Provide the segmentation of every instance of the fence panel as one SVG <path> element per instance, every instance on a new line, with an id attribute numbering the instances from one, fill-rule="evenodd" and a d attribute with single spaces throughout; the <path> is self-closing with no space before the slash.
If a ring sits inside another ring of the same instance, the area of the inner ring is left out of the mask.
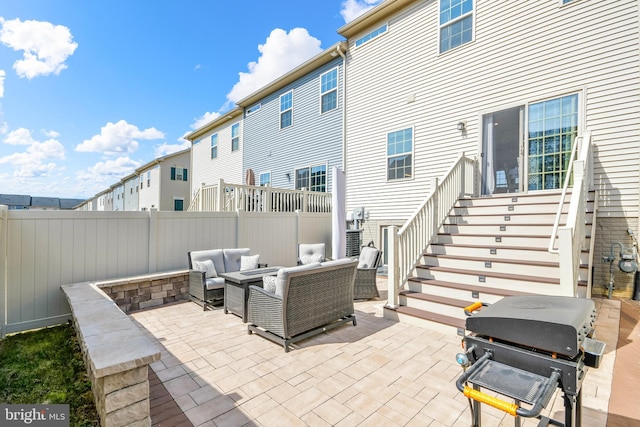
<path id="1" fill-rule="evenodd" d="M 0 205 L 0 336 L 15 332 L 62 323 L 70 318 L 70 309 L 59 286 L 66 284 L 132 276 L 187 268 L 187 251 L 216 248 L 248 247 L 271 265 L 295 265 L 297 242 L 325 242 L 330 249 L 331 238 L 331 214 L 261 213 L 227 212 L 156 212 L 36 211 L 8 211 L 6 207 Z"/>

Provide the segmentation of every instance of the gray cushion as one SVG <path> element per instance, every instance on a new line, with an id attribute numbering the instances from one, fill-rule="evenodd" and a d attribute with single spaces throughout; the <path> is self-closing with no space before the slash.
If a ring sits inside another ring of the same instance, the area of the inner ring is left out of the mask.
<path id="1" fill-rule="evenodd" d="M 218 289 L 223 289 L 224 287 L 224 279 L 219 277 L 215 277 L 217 278 L 212 278 L 206 279 L 205 283 L 206 287 L 207 290 Z"/>
<path id="2" fill-rule="evenodd" d="M 193 269 L 197 271 L 205 272 L 205 278 L 217 278 L 217 273 L 213 261 L 209 259 L 201 261 L 192 261 Z"/>
<path id="3" fill-rule="evenodd" d="M 320 254 L 312 254 L 310 255 L 301 255 L 300 258 L 300 263 L 303 264 L 309 264 L 313 263 L 322 262 L 324 261 L 324 257 Z"/>
<path id="4" fill-rule="evenodd" d="M 321 264 L 316 262 L 311 264 L 304 265 L 293 267 L 284 268 L 279 270 L 276 277 L 276 286 L 275 295 L 282 297 L 284 294 L 284 289 L 287 282 L 289 278 L 289 273 L 310 270 L 315 269 L 321 266 Z"/>
<path id="5" fill-rule="evenodd" d="M 255 255 L 251 256 L 241 256 L 240 269 L 240 271 L 257 269 L 258 267 L 259 259 L 259 255 Z"/>
<path id="6" fill-rule="evenodd" d="M 192 263 L 192 266 L 194 261 L 203 261 L 209 259 L 213 261 L 215 269 L 218 274 L 226 272 L 224 262 L 223 249 L 213 249 L 211 250 L 192 251 L 190 254 Z"/>
<path id="7" fill-rule="evenodd" d="M 276 283 L 277 279 L 276 276 L 263 276 L 263 287 L 267 292 L 274 293 L 276 292 Z"/>
<path id="8" fill-rule="evenodd" d="M 302 244 L 301 242 L 298 247 L 298 258 L 301 259 L 306 256 L 316 256 L 320 254 L 321 258 L 320 262 L 324 261 L 325 253 L 325 243 Z"/>
<path id="9" fill-rule="evenodd" d="M 240 271 L 241 263 L 241 257 L 250 255 L 250 248 L 239 248 L 237 249 L 224 249 L 224 258 L 225 272 L 229 272 Z"/>
<path id="10" fill-rule="evenodd" d="M 377 267 L 377 265 L 379 250 L 372 247 L 367 246 L 362 248 L 359 258 L 358 268 L 373 268 Z"/>

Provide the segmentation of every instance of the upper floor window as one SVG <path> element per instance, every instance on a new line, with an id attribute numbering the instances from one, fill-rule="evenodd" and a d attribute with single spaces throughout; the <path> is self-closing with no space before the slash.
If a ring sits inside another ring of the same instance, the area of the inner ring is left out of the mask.
<path id="1" fill-rule="evenodd" d="M 412 127 L 398 131 L 387 133 L 387 168 L 388 172 L 387 176 L 388 180 L 392 180 L 408 178 L 412 178 L 412 160 L 413 148 Z"/>
<path id="2" fill-rule="evenodd" d="M 218 150 L 218 134 L 215 134 L 211 136 L 211 157 L 212 159 L 217 158 Z"/>
<path id="3" fill-rule="evenodd" d="M 240 125 L 241 124 L 237 123 L 233 125 L 232 124 L 231 133 L 231 150 L 236 152 L 239 148 L 239 129 Z"/>
<path id="4" fill-rule="evenodd" d="M 259 185 L 262 186 L 267 186 L 271 185 L 271 172 L 264 172 L 266 173 L 261 173 L 259 176 Z"/>
<path id="5" fill-rule="evenodd" d="M 151 178 L 150 172 L 149 170 L 147 173 L 147 187 L 150 187 L 150 181 L 151 183 L 150 176 Z"/>
<path id="6" fill-rule="evenodd" d="M 171 180 L 183 181 L 187 181 L 187 169 L 185 168 L 181 168 L 171 167 Z"/>
<path id="7" fill-rule="evenodd" d="M 367 34 L 360 38 L 356 40 L 355 45 L 357 47 L 386 32 L 388 27 L 386 23 L 380 27 Z"/>
<path id="8" fill-rule="evenodd" d="M 326 165 L 320 165 L 318 166 L 314 166 L 296 169 L 295 174 L 295 189 L 308 189 L 312 191 L 322 192 L 326 192 Z"/>
<path id="9" fill-rule="evenodd" d="M 326 112 L 337 108 L 337 81 L 338 71 L 336 67 L 334 69 L 325 73 L 321 75 L 321 114 Z"/>
<path id="10" fill-rule="evenodd" d="M 246 112 L 246 116 L 248 116 L 260 110 L 261 108 L 261 103 L 259 103 L 247 108 Z"/>
<path id="11" fill-rule="evenodd" d="M 440 0 L 440 53 L 444 52 L 471 41 L 473 36 L 473 0 Z"/>
<path id="12" fill-rule="evenodd" d="M 293 109 L 292 100 L 292 91 L 290 91 L 280 96 L 280 128 L 282 129 L 288 127 L 292 125 L 292 107 Z"/>

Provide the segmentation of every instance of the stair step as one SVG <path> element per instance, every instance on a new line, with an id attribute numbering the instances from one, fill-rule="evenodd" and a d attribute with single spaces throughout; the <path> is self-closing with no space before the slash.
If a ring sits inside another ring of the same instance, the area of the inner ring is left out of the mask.
<path id="1" fill-rule="evenodd" d="M 474 303 L 473 302 L 457 299 L 427 294 L 410 290 L 404 290 L 399 293 L 407 298 L 418 299 L 424 301 L 432 302 L 445 305 L 452 306 L 460 308 L 464 308 Z"/>
<path id="2" fill-rule="evenodd" d="M 532 293 L 510 289 L 495 288 L 488 286 L 474 285 L 443 281 L 434 279 L 423 279 L 415 277 L 412 277 L 407 280 L 411 282 L 450 289 L 465 291 L 472 293 L 483 293 L 495 295 L 502 297 L 507 296 L 513 296 L 532 295 Z"/>
<path id="3" fill-rule="evenodd" d="M 465 319 L 448 316 L 429 312 L 411 307 L 402 306 L 395 308 L 385 307 L 385 310 L 393 311 L 399 314 L 407 315 L 416 318 L 431 322 L 435 322 L 441 324 L 454 327 L 460 329 L 465 329 L 466 323 Z"/>
<path id="4" fill-rule="evenodd" d="M 488 257 L 485 259 L 493 261 L 499 258 L 512 260 L 513 259 L 527 259 L 533 261 L 557 262 L 558 254 L 549 253 L 546 245 L 543 247 L 532 247 L 512 246 L 506 245 L 502 246 L 494 242 L 491 244 L 472 244 L 460 243 L 456 244 L 446 243 L 433 243 L 428 247 L 428 251 L 424 253 L 424 256 L 431 254 L 457 256 L 462 256 L 466 257 L 468 253 L 473 253 L 474 255 Z M 582 262 L 586 263 L 588 259 L 589 251 L 585 249 L 581 255 Z"/>
<path id="5" fill-rule="evenodd" d="M 511 280 L 525 282 L 531 282 L 558 285 L 560 282 L 558 278 L 548 278 L 537 276 L 495 272 L 488 270 L 468 270 L 455 268 L 419 265 L 415 268 L 420 271 L 425 271 L 429 272 L 431 271 L 438 272 L 438 271 L 451 273 L 478 277 L 480 276 Z"/>
<path id="6" fill-rule="evenodd" d="M 549 244 L 549 235 L 513 234 L 507 234 L 503 231 L 496 231 L 498 232 L 482 234 L 468 232 L 462 233 L 452 233 L 442 232 L 437 234 L 437 244 L 445 244 L 456 245 L 460 244 L 471 245 L 475 245 L 494 246 L 498 248 L 519 246 L 520 247 L 547 249 Z M 476 227 L 470 231 L 480 232 L 482 229 Z M 586 239 L 591 239 L 588 235 Z"/>

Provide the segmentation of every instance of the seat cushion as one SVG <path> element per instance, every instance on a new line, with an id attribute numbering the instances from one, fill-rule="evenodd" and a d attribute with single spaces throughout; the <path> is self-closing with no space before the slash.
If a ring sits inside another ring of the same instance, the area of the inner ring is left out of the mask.
<path id="1" fill-rule="evenodd" d="M 324 258 L 322 254 L 313 254 L 309 255 L 301 255 L 300 258 L 300 263 L 304 265 L 313 263 L 322 262 L 324 261 Z"/>
<path id="2" fill-rule="evenodd" d="M 250 248 L 235 248 L 233 249 L 224 249 L 224 262 L 225 272 L 229 272 L 240 271 L 241 263 L 241 257 L 250 255 Z"/>
<path id="3" fill-rule="evenodd" d="M 205 278 L 214 278 L 218 277 L 213 261 L 209 259 L 201 261 L 192 261 L 193 269 L 197 271 L 205 272 Z"/>
<path id="4" fill-rule="evenodd" d="M 293 272 L 297 272 L 315 269 L 321 266 L 319 262 L 293 267 L 284 268 L 279 270 L 276 277 L 276 286 L 275 295 L 282 297 L 284 293 L 285 286 L 289 278 L 289 274 Z"/>
<path id="5" fill-rule="evenodd" d="M 359 258 L 358 268 L 373 268 L 377 267 L 378 260 L 379 254 L 379 249 L 367 246 L 366 246 L 361 249 L 361 252 Z"/>
<path id="6" fill-rule="evenodd" d="M 212 250 L 191 251 L 190 254 L 192 265 L 194 261 L 203 261 L 209 259 L 213 261 L 215 269 L 217 274 L 226 272 L 225 267 L 223 251 L 222 249 L 210 249 Z"/>
<path id="7" fill-rule="evenodd" d="M 241 256 L 240 269 L 240 271 L 256 269 L 258 268 L 259 259 L 260 255 L 254 255 L 250 256 Z"/>
<path id="8" fill-rule="evenodd" d="M 216 278 L 212 278 L 206 279 L 205 283 L 207 291 L 208 290 L 219 289 L 223 289 L 224 287 L 224 279 L 219 277 L 214 277 Z"/>

